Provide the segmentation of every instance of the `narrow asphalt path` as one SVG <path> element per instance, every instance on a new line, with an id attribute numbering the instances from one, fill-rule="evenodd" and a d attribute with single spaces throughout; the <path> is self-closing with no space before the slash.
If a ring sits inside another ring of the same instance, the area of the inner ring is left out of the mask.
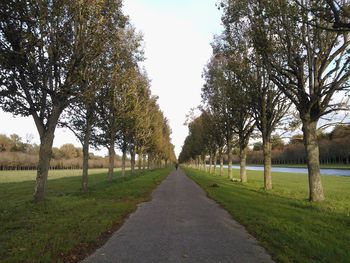
<path id="1" fill-rule="evenodd" d="M 88 263 L 131 262 L 152 262 L 156 263 L 171 262 L 238 262 L 242 263 L 257 262 L 273 262 L 271 258 L 252 236 L 248 234 L 242 226 L 232 219 L 230 215 L 211 199 L 207 198 L 205 192 L 191 180 L 180 170 L 171 173 L 158 187 L 152 194 L 152 201 L 140 205 L 136 211 L 129 217 L 121 228 L 111 237 L 107 243 L 82 262 Z"/>

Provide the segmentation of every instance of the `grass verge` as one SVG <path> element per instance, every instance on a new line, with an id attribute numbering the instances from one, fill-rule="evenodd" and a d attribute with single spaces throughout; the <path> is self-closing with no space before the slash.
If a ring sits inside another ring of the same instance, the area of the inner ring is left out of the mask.
<path id="1" fill-rule="evenodd" d="M 54 179 L 48 181 L 47 198 L 44 202 L 37 204 L 32 203 L 32 195 L 34 187 L 34 182 L 30 181 L 0 184 L 0 262 L 76 262 L 85 257 L 104 242 L 121 224 L 126 216 L 135 210 L 138 203 L 149 200 L 151 191 L 169 174 L 170 168 L 148 171 L 139 175 L 131 176 L 128 171 L 126 177 L 120 177 L 120 171 L 116 173 L 114 179 L 111 183 L 107 182 L 107 174 L 103 173 L 93 175 L 89 177 L 90 190 L 88 194 L 83 194 L 80 190 L 81 178 L 77 176 Z"/>
<path id="2" fill-rule="evenodd" d="M 260 244 L 270 252 L 276 261 L 281 262 L 349 262 L 350 254 L 350 178 L 327 176 L 322 177 L 327 199 L 324 203 L 311 203 L 306 200 L 308 194 L 307 175 L 282 173 L 273 173 L 274 189 L 268 192 L 263 190 L 263 173 L 256 171 L 248 171 L 249 183 L 245 184 L 231 182 L 226 177 L 214 176 L 204 172 L 184 167 L 186 174 L 201 186 L 207 193 L 209 197 L 215 200 L 220 204 L 239 222 L 245 226 L 248 231 L 259 240 Z M 220 187 L 211 187 L 215 183 Z"/>

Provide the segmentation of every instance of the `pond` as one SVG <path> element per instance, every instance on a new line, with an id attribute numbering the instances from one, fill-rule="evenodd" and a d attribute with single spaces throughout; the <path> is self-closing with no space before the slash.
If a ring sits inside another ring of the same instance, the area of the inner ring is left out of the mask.
<path id="1" fill-rule="evenodd" d="M 308 172 L 307 168 L 301 168 L 281 167 L 273 167 L 272 165 L 272 172 L 277 172 L 294 173 L 307 174 Z M 350 176 L 350 170 L 342 169 L 321 169 L 321 174 L 323 175 L 342 176 Z M 251 166 L 247 165 L 247 170 L 263 171 L 265 167 L 261 166 Z M 239 165 L 233 165 L 234 170 L 235 169 L 239 169 Z M 227 168 L 227 164 L 223 166 Z"/>

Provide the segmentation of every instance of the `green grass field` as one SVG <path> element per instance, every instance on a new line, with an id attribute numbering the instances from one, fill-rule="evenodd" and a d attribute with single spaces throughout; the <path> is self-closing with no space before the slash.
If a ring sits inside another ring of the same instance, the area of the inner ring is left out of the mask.
<path id="1" fill-rule="evenodd" d="M 32 203 L 32 196 L 35 185 L 31 174 L 0 174 L 0 262 L 75 262 L 81 259 L 98 246 L 116 229 L 121 225 L 125 217 L 131 212 L 135 210 L 138 203 L 149 200 L 151 191 L 170 173 L 170 168 L 152 171 L 147 171 L 140 175 L 131 176 L 127 171 L 127 176 L 121 177 L 120 172 L 116 172 L 112 183 L 107 182 L 107 174 L 102 171 L 93 171 L 94 175 L 89 176 L 90 192 L 86 194 L 81 193 L 81 179 L 78 172 L 72 176 L 71 172 L 64 173 L 50 174 L 50 180 L 48 181 L 47 200 L 38 204 Z M 30 182 L 28 178 L 32 178 Z"/>
<path id="2" fill-rule="evenodd" d="M 258 171 L 248 171 L 248 184 L 228 181 L 227 177 L 214 176 L 207 173 L 189 168 L 184 168 L 186 173 L 204 189 L 210 197 L 222 205 L 235 219 L 246 227 L 248 231 L 259 240 L 260 244 L 266 248 L 277 262 L 350 262 L 350 177 L 323 176 L 322 181 L 325 189 L 326 201 L 319 203 L 311 203 L 307 201 L 308 193 L 307 175 L 282 173 L 273 173 L 273 190 L 267 192 L 263 190 L 263 173 Z M 233 170 L 235 177 L 239 177 L 238 170 Z M 212 187 L 214 183 L 219 187 Z"/>
<path id="3" fill-rule="evenodd" d="M 36 170 L 31 170 L 27 171 L 21 170 L 12 170 L 10 171 L 0 171 L 0 184 L 2 183 L 19 182 L 35 180 L 36 176 Z M 67 177 L 81 176 L 82 174 L 82 170 L 80 169 L 74 169 L 70 170 L 50 170 L 49 173 L 49 180 L 62 178 Z M 106 168 L 102 168 L 100 169 L 90 169 L 89 172 L 90 175 L 105 173 L 109 170 Z M 115 168 L 116 171 L 120 170 L 119 168 Z"/>
<path id="4" fill-rule="evenodd" d="M 320 167 L 322 169 L 337 169 L 346 170 L 350 170 L 350 164 L 321 164 Z M 301 164 L 273 164 L 273 167 L 278 167 L 295 168 L 307 168 L 307 165 Z M 264 166 L 261 164 L 248 164 L 248 166 Z M 235 164 L 238 165 L 240 164 Z"/>

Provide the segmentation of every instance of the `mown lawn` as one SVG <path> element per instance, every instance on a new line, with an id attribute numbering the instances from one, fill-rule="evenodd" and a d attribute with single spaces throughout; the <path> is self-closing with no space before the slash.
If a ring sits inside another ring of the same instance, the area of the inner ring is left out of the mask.
<path id="1" fill-rule="evenodd" d="M 36 170 L 11 170 L 9 171 L 0 171 L 0 184 L 3 183 L 21 182 L 26 181 L 31 181 L 36 179 Z M 67 177 L 81 176 L 82 174 L 82 170 L 80 169 L 69 169 L 65 170 L 50 170 L 49 173 L 49 180 L 56 179 Z M 109 170 L 106 168 L 102 168 L 100 169 L 90 169 L 89 172 L 90 175 L 105 173 Z M 115 169 L 117 171 L 121 169 Z"/>
<path id="2" fill-rule="evenodd" d="M 112 183 L 107 182 L 107 173 L 94 174 L 89 177 L 90 191 L 87 195 L 80 192 L 81 176 L 75 176 L 48 180 L 47 200 L 38 204 L 32 203 L 32 196 L 34 188 L 34 181 L 29 181 L 9 183 L 0 183 L 0 262 L 74 262 L 83 258 L 95 248 L 103 243 L 113 230 L 117 229 L 128 214 L 135 210 L 138 203 L 148 200 L 151 192 L 170 172 L 170 167 L 153 171 L 146 171 L 139 175 L 131 176 L 127 171 L 127 176 L 121 177 L 120 172 L 116 172 Z"/>
<path id="3" fill-rule="evenodd" d="M 337 169 L 346 170 L 350 170 L 350 164 L 320 164 L 320 168 L 323 169 Z M 307 165 L 305 164 L 274 164 L 273 167 L 277 167 L 294 168 L 307 168 Z M 263 167 L 263 164 L 250 164 L 247 166 L 259 166 Z"/>
<path id="4" fill-rule="evenodd" d="M 307 176 L 301 174 L 273 173 L 274 190 L 268 191 L 263 190 L 263 173 L 259 171 L 248 171 L 248 184 L 228 181 L 227 177 L 214 176 L 207 173 L 189 168 L 184 168 L 185 172 L 207 192 L 208 196 L 220 203 L 237 221 L 244 225 L 251 234 L 256 237 L 259 241 L 270 253 L 277 262 L 350 262 L 350 177 L 323 176 L 322 180 L 327 200 L 321 203 L 311 203 L 307 201 L 308 193 Z M 239 170 L 233 170 L 237 179 Z M 219 187 L 212 187 L 216 183 Z"/>

